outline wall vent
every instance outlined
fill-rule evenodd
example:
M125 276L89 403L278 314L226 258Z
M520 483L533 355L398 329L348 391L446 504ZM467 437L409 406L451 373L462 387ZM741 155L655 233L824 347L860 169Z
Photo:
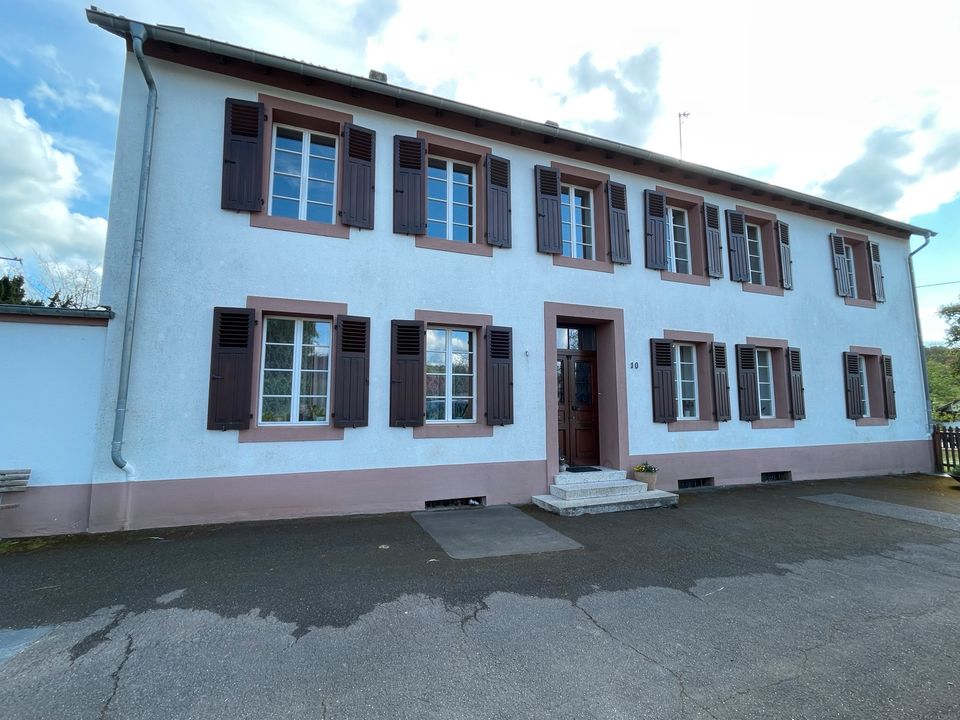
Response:
M482 507L486 505L486 496L478 496L476 497L452 498L436 500L431 500L425 501L425 510L439 510L463 508L478 507Z
M678 480L678 490L687 490L706 487L714 487L714 477L702 477L700 478L690 478Z
M761 483L783 483L792 481L792 471L773 471L769 472L765 472L761 473Z

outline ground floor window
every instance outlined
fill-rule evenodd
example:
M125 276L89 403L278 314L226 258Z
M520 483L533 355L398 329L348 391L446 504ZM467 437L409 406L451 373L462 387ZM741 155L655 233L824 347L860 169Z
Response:
M868 388L867 369L864 355L858 355L858 370L862 410L861 410L863 417L870 417L870 405Z
M760 418L776 418L772 352L768 349L757 348L756 353L759 408Z
M475 355L476 339L474 330L458 328L428 327L426 333L426 423L460 422L475 422L475 400L476 372Z
M259 421L260 425L295 424L327 424L330 380L330 358L332 327L331 321L282 317L265 317L261 358Z
M676 386L677 418L681 420L694 420L698 418L698 399L696 353L695 345L675 343L673 347L674 374Z

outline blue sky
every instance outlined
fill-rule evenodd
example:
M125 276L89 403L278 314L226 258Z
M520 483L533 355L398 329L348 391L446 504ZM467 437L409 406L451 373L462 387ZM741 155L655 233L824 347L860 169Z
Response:
M689 4L699 23L678 23L669 8L612 3L621 20L611 27L604 12L589 13L573 26L567 20L579 5L558 0L553 16L514 2L491 0L487 12L511 17L496 42L511 52L485 52L474 25L452 3L429 0L365 0L294 5L266 0L210 0L205 2L117 0L103 9L137 19L182 26L195 33L359 74L373 67L387 72L392 82L536 120L552 119L565 126L677 156L677 112L691 112L684 126L684 159L761 179L930 227L940 233L915 261L919 286L960 281L960 84L954 75L959 64L960 2L917 0L905 15L900 5L844 3L810 0L802 14L782 15L778 4L737 0ZM39 282L38 257L66 264L101 263L124 53L122 41L86 23L83 2L15 0L5 6L7 22L0 28L0 255L23 255L28 277ZM919 288L924 337L935 341L944 335L935 307L960 297L960 283ZM0 271L17 268L0 260ZM910 41L924 36L923 49Z

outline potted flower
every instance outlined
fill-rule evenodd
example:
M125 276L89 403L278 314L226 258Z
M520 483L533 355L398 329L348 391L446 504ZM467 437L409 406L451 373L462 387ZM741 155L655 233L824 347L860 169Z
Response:
M561 473L566 471L568 466L567 462L565 457L561 455L559 459L560 465L560 471Z
M645 461L633 466L633 475L635 480L646 483L649 490L655 490L657 479L657 467Z

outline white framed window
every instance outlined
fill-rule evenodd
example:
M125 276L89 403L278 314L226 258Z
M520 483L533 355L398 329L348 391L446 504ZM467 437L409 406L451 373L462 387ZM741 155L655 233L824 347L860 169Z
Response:
M689 226L688 215L686 209L674 208L668 206L667 211L669 220L667 224L668 237L667 242L668 268L671 272L687 274L691 273Z
M475 167L471 164L431 155L428 159L427 199L427 235L431 237L469 243L475 242Z
M756 354L759 409L761 418L772 418L776 416L773 371L772 354L770 350L758 348Z
M747 223L746 228L747 248L748 254L750 277L750 283L761 285L764 284L764 275L761 230L759 226Z
M567 257L593 260L595 257L595 252L593 210L593 194L591 190L571 185L562 185L561 190L561 212L562 254Z
M476 367L475 360L475 331L461 328L428 327L426 334L426 380L425 385L426 423L454 423L475 422Z
M861 397L862 407L862 415L865 417L870 417L870 408L868 387L866 361L864 355L858 355L858 371Z
M673 350L674 373L676 386L677 416L678 420L693 420L698 419L698 391L696 353L695 345L688 344L674 343Z
M281 425L298 424L321 425L329 424L328 403L330 383L330 361L332 324L330 320L305 319L275 316L270 316L263 319L260 377L260 392L258 416L260 425Z
M335 201L337 169L336 137L304 129L275 124L273 127L268 215L321 223L333 224L335 220Z
M854 295L857 296L856 274L854 250L852 246L845 243L843 247L844 249L844 255L849 285Z

